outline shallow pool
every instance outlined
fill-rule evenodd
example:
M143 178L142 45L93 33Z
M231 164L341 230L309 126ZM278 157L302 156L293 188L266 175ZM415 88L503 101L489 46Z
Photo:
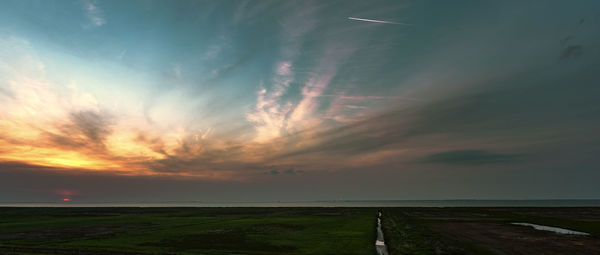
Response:
M549 231L561 234L581 235L589 235L588 233L571 230L555 227L540 225L528 223L512 223L510 224L524 226L528 226L532 227L537 230Z

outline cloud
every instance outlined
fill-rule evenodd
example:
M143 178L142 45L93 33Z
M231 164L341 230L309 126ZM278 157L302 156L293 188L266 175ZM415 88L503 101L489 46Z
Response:
M119 54L118 54L116 58L120 61L124 59L123 58L126 54L127 53L127 49L122 50Z
M309 66L303 66L304 72L301 76L295 73L295 61L301 61L309 56L298 54L299 49L308 38L318 20L312 17L320 7L311 7L287 19L281 24L284 31L284 35L281 52L283 58L275 65L270 89L262 83L258 93L257 104L253 110L246 115L249 122L254 125L257 134L256 141L263 142L282 137L302 131L306 135L310 135L308 130L316 127L325 121L331 118L330 113L320 108L328 98L322 97L330 87L330 83L337 77L338 71L343 64L358 49L355 40L347 39L343 45L338 44L339 38L326 40L319 44L310 57L313 64ZM287 93L294 95L297 91L289 91L291 82L296 82L300 87L300 98L292 96L284 97ZM294 22L297 24L287 24Z
M304 139L303 147L291 142L282 147L291 148L273 156L273 160L310 158L316 162L327 163L327 157L333 159L337 157L357 158L369 155L386 155L390 161L394 157L408 161L424 157L422 154L431 151L431 147L451 146L485 148L478 152L467 151L464 156L479 156L480 161L517 159L517 155L500 155L496 156L485 154L489 150L509 151L515 150L522 154L538 152L549 147L559 147L567 143L581 142L596 137L592 127L597 127L600 121L594 113L600 112L600 106L594 102L599 87L592 85L596 79L592 71L571 73L557 65L542 72L544 76L540 77L539 72L523 75L506 75L501 78L485 79L467 83L461 88L455 88L453 92L425 100L416 100L413 104L396 108L392 108L379 115L372 114L362 119L345 122L340 126L332 126L328 129L322 128L311 136L301 138L303 134L288 136L287 140ZM461 156L456 154L442 154L438 157L447 156ZM587 92L584 96L581 91Z
M261 142L265 142L285 135L288 130L295 123L289 123L289 115L298 110L298 106L294 106L294 102L288 101L282 101L284 95L288 90L291 83L295 80L294 65L293 60L298 56L300 48L306 39L307 34L311 32L315 27L315 12L316 8L306 3L302 10L286 17L280 24L282 32L280 55L283 57L275 66L273 71L274 75L270 81L266 82L267 84L262 83L257 93L257 102L253 110L246 114L246 119L254 126L256 134L254 141Z
M175 88L153 81L119 75L116 79L102 79L124 70L108 65L93 70L101 75L80 75L75 63L71 72L60 72L60 82L52 82L44 77L44 65L33 56L15 61L2 55L0 63L10 78L0 84L1 110L0 159L71 168L110 169L133 169L130 174L191 176L213 180L244 180L274 169L282 176L299 173L298 169L308 172L328 171L376 165L381 169L397 169L404 163L414 163L420 159L451 161L461 157L478 157L479 161L500 159L492 151L509 151L518 146L519 156L560 139L579 139L594 134L588 130L598 127L597 79L594 73L574 72L545 63L531 68L514 60L538 61L530 51L539 47L495 47L496 36L483 36L477 32L467 36L448 34L441 51L432 46L422 50L410 36L400 37L373 31L372 26L348 26L346 10L330 13L336 5L313 6L314 2L288 4L281 15L268 16L276 21L253 28L245 21L263 19L261 12L275 8L255 8L254 1L241 4L236 20L245 32L231 36L231 48L217 44L200 55L217 66L211 80L201 85L192 80L200 73L187 76L185 70L198 67L195 57L174 59L166 63L182 63L169 69L170 75L189 78L189 84ZM94 1L83 9L101 18L97 25L104 25L103 12ZM545 61L556 62L557 48L554 44ZM80 86L70 86L69 80L80 76L88 76L76 81ZM249 47L247 33L258 39ZM136 52L121 51L121 55L139 56ZM265 28L265 34L255 34L255 28ZM49 70L57 71L57 66L49 61ZM21 75L29 67L34 75ZM593 49L586 48L586 54L594 54ZM127 84L132 80L139 80L139 84ZM247 72L248 61L254 66ZM228 97L234 90L237 97ZM437 151L458 152L446 154ZM361 16L377 15L373 12ZM50 61L63 61L57 57Z
M49 127L41 131L41 135L36 145L51 148L70 150L84 151L89 155L103 155L107 153L105 143L108 136L112 133L111 122L109 117L105 115L101 115L92 111L79 111L70 113L69 119L57 122L53 124L54 128Z
M175 64L174 66L173 64L172 71L176 79L181 79L182 77L182 68L180 64Z
M245 0L237 2L239 5L235 9L232 16L232 22L235 26L242 22L247 23L252 23L262 16L259 15L270 7L277 2L261 1L255 1Z
M299 174L305 172L302 170L296 170L292 168L288 168L290 169L287 169L283 172L286 174L294 175L295 174Z
M256 52L252 51L249 51L235 59L232 63L225 64L216 68L215 68L211 71L212 77L205 83L210 84L211 84L220 79L227 77L233 73L236 69L238 69L245 64L253 57Z
M493 153L483 150L454 150L450 151L435 153L430 155L425 158L420 162L427 163L438 163L442 164L463 165L497 164L500 163L513 163L521 160L522 156L515 154L507 154Z
M96 1L87 1L89 2L84 2L83 8L88 19L92 26L99 27L105 24L106 24L106 20L105 20L103 11L98 6L95 2Z
M292 175L301 174L305 172L302 170L294 170L293 168L289 168L284 170L272 169L274 170L264 172L264 174L267 174L275 176L282 174L288 175Z
M102 145L104 141L108 135L112 132L110 128L110 122L107 116L104 116L94 112L90 111L82 111L71 113L71 120L75 126L76 130L80 132L91 141Z
M581 45L569 45L563 49L561 56L561 60L576 58L580 57L583 53L583 46Z
M363 120L351 122L341 126L323 130L314 133L308 138L304 137L304 146L300 147L294 146L288 146L291 148L277 156L283 158L292 157L296 157L304 155L326 155L331 156L335 155L354 156L379 150L392 145L397 145L404 141L411 135L408 131L413 120L414 116L412 112L407 110L397 110L370 117ZM292 136L287 139L293 142L296 137ZM304 134L300 131L296 136L302 137Z

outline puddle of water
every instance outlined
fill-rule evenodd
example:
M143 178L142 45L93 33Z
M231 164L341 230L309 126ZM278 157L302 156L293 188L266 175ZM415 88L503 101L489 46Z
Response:
M512 223L510 224L524 226L528 226L532 227L537 230L549 231L561 234L581 235L589 235L588 233L576 231L560 228L547 226L534 224L528 223Z

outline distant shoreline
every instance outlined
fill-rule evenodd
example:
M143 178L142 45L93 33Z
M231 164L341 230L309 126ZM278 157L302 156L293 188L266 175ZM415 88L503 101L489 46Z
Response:
M0 207L600 207L600 199L548 199L526 200L490 200L468 199L454 199L452 200L347 200L325 201L294 201L286 202L282 201L266 202L207 202L195 201L177 202L173 201L151 202L77 202L77 201L65 202L0 202Z

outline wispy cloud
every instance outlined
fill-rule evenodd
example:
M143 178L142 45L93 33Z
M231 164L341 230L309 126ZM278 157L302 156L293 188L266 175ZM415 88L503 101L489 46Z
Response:
M428 163L454 164L461 165L474 165L487 164L510 163L520 160L520 155L512 154L495 153L482 150L455 150L451 151L448 151L436 153L429 155L421 162Z
M182 77L182 68L180 64L174 64L172 68L173 75L174 75L176 79L181 79Z
M85 2L83 8L88 19L92 26L98 27L103 25L106 24L106 20L105 20L103 11L98 6L95 2L96 1L88 1L90 2Z
M117 58L119 61L123 60L123 58L126 54L127 53L127 49L122 50L117 56Z
M516 59L527 59L511 48L511 54L470 46L473 38L488 38L477 33L467 38L460 36L455 43L426 52L402 53L404 41L384 31L373 30L371 26L347 26L354 21L388 24L410 25L391 21L367 19L334 15L329 11L338 8L330 4L315 8L314 2L292 2L280 15L276 5L250 11L253 1L242 7L238 19L245 33L231 35L231 42L206 40L206 51L183 51L202 47L167 39L166 44L175 47L143 56L146 50L124 45L114 49L111 59L125 59L136 68L126 69L85 58L77 59L55 53L58 57L46 58L36 57L32 44L20 39L0 39L0 143L0 161L18 162L69 169L87 169L95 171L131 171L127 174L192 176L209 179L243 179L274 170L281 176L294 173L343 169L370 164L396 168L400 159L422 167L435 167L436 164L418 164L419 158L431 163L459 164L497 161L511 158L489 152L512 150L493 146L541 143L564 132L556 129L563 123L572 123L569 132L597 127L596 93L587 93L597 79L594 73L544 79L531 74L531 80L509 80L517 68L491 63L488 67L479 64L506 56L513 67ZM256 55L248 54L247 19L260 20L262 11L278 11L273 22L256 28L264 28ZM105 15L96 2L90 1L82 7L93 26L106 25ZM201 86L194 77L200 77L201 62L216 66L209 86ZM160 66L167 79L161 80L146 72L144 59L150 61L148 66ZM392 17L390 13L364 12L361 16ZM189 85L169 86L174 77L184 79ZM565 53L574 58L578 50L574 48ZM578 82L582 75L588 75L587 82ZM476 45L488 45L488 40ZM590 48L585 54L595 54ZM374 43L373 36L381 38Z
M390 21L378 20L368 19L352 17L348 17L349 20L354 20L359 21L376 23L387 24L404 25L408 26L412 26L412 24L406 23L394 22Z
M274 68L274 75L272 80L262 83L257 94L257 102L253 110L246 114L246 118L255 128L256 136L254 141L261 142L265 142L280 137L287 132L289 125L288 120L291 113L297 109L293 102L282 100L283 96L287 91L295 77L293 60L298 55L300 47L304 41L306 34L313 30L315 26L314 7L307 4L306 8L301 12L297 12L285 18L280 24L283 34L281 40L283 45L280 50L282 60L278 62ZM266 83L272 86L265 86Z

